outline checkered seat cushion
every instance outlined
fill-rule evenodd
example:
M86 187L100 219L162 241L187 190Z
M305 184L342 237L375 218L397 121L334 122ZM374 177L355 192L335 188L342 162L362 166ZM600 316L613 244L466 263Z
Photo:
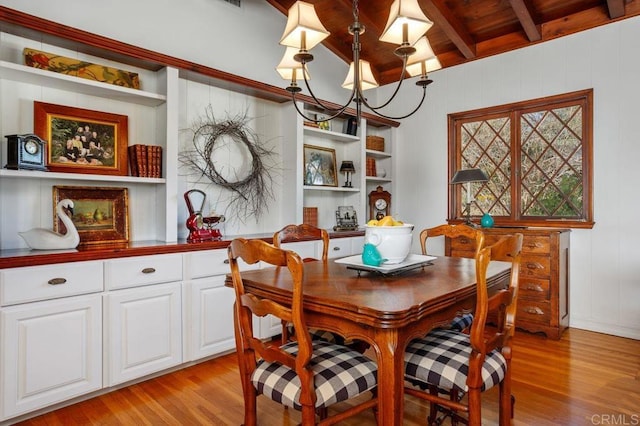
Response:
M444 329L435 329L424 338L414 340L409 345L404 355L405 367L405 378L413 383L420 382L431 384L445 390L456 389L460 391L467 392L468 361L472 350L469 335L452 330ZM486 355L482 371L483 384L480 391L484 391L498 384L504 379L506 370L506 361L500 352L494 350Z
M464 314L453 319L448 327L452 330L459 331L463 331L472 325L473 321L473 314Z
M308 328L309 333L313 341L314 340L321 340L330 343L341 345L345 345L345 338L336 333L325 330L318 329L314 328ZM292 323L288 323L287 325L289 336L295 336L295 331L294 327Z
M361 354L346 347L332 344L319 340L313 342L313 355L310 362L311 368L315 375L316 397L316 408L323 408L354 397L376 387L377 383L377 364ZM301 407L299 400L301 391L300 381L295 371L277 362L272 363L261 360L253 374L251 380L257 391L277 402L300 411ZM282 346L288 353L297 354L298 348L297 342L292 342Z

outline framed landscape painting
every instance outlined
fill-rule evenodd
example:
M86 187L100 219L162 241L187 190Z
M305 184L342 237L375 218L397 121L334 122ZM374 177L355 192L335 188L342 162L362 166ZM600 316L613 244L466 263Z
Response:
M58 203L65 199L70 199L74 203L72 221L80 236L80 246L100 244L126 244L129 240L128 195L128 188L64 186L53 186L54 224L53 228L55 232L66 233L66 228L61 219L57 217L55 210Z
M113 175L127 175L128 169L127 156L128 134L128 116L121 115L39 102L34 101L34 131L37 135L48 143L48 152L47 166L50 171L61 172Z

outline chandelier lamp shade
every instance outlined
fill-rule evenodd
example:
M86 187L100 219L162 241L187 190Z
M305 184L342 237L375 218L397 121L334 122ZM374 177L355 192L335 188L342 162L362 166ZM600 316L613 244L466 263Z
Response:
M287 23L280 41L286 48L284 56L276 68L281 77L289 81L289 86L285 89L291 93L296 109L306 120L318 122L314 117L308 116L297 106L296 95L302 91L297 81L302 80L312 99L315 107L327 112L320 120L325 121L340 116L354 102L357 122L360 122L363 108L367 108L373 114L383 118L396 120L406 118L418 111L426 99L426 88L431 82L426 73L442 68L425 35L433 24L422 11L418 4L418 0L393 0L386 25L379 40L398 45L394 52L403 62L402 72L395 89L388 100L379 105L371 105L363 94L364 90L379 87L368 61L360 57L361 49L360 35L364 33L365 27L359 20L358 0L352 0L353 20L348 29L353 38L352 45L353 56L347 76L341 87L352 91L345 104L340 106L330 105L316 97L309 84L310 76L308 65L314 58L310 51L315 46L330 35L317 16L314 5L303 1L296 1L289 10ZM419 77L415 84L422 88L422 96L417 106L409 113L398 116L393 116L382 113L381 109L385 108L394 100L404 80L409 77Z

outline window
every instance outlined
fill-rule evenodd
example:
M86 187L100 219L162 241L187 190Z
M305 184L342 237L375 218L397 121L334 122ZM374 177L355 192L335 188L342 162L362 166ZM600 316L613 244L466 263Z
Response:
M589 228L593 227L592 186L592 110L593 89L572 93L449 115L449 180L458 169L481 168L490 179L485 183L476 182L471 184L471 216L477 218L486 213L492 214L496 225L539 226ZM463 220L466 196L466 185L450 185L449 221Z

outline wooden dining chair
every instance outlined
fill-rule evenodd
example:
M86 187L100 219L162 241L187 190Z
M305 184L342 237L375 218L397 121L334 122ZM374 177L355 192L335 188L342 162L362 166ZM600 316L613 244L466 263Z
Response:
M328 261L329 241L329 235L326 230L307 224L290 224L275 232L273 236L273 245L280 248L283 241L291 242L311 240L322 240L323 246L322 255L320 260L324 262ZM313 339L319 339L334 343L344 344L346 339L335 333L323 330L313 328L309 330ZM282 344L289 342L292 336L293 325L286 321L282 321ZM305 262L319 260L314 258L303 258Z
M431 228L423 229L420 233L419 237L422 253L424 255L428 255L427 246L428 240L437 237L444 237L452 239L461 238L465 238L475 242L475 249L474 258L477 258L479 252L484 246L485 235L481 230L462 224L455 225L443 224ZM468 330L473 320L473 314L468 312L457 316L453 319L449 325L450 328L461 331Z
M303 284L304 270L302 258L292 251L280 249L261 240L248 240L240 238L232 240L228 250L233 286L235 290L234 321L237 353L245 406L244 425L249 426L257 425L257 396L261 394L287 407L302 411L302 425L318 424L330 425L377 405L377 365L360 353L345 346L312 339L308 331L303 308ZM283 274L290 274L293 282L291 305L285 305L269 299L246 293L242 274L239 269L238 258L249 264L261 262L280 268ZM272 315L294 324L297 340L278 346L255 337L253 333L253 315L261 316ZM350 399L369 391L375 394L371 399L359 400L358 404L318 421L318 413L327 414L327 406Z
M409 383L422 384L421 389L411 386L405 386L405 393L430 402L429 424L441 424L442 420L436 417L441 413L451 417L453 425L459 421L474 426L481 425L481 393L499 384L499 425L508 425L513 415L513 399L511 395L511 377L512 339L514 335L520 261L523 237L521 233L502 237L496 244L481 249L476 260L477 297L474 320L469 334L450 329L435 329L423 338L412 341L405 352L405 377ZM487 269L491 261L511 262L511 272L508 287L489 295L486 278ZM489 317L498 321L496 325L487 325ZM460 398L452 398L453 393L459 397L466 394L466 403ZM460 413L467 413L466 417Z

